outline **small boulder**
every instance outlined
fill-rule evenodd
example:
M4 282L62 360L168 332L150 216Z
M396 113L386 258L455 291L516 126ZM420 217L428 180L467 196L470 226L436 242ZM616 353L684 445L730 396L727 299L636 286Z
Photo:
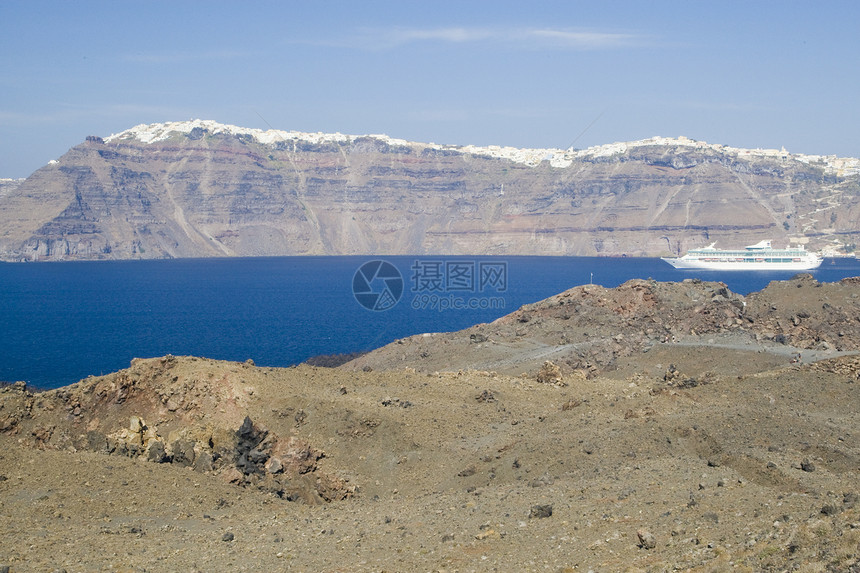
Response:
M832 504L825 504L821 509L821 514L829 516L835 515L839 512L839 508Z
M273 456L269 458L265 465L266 471L271 474L275 474L279 473L283 471L283 465L278 458Z
M553 506L550 504L542 505L538 504L531 507L529 514L529 519L540 518L547 518L552 516L553 512Z
M564 386L565 385L562 373L560 367L551 361L546 361L541 367L536 376L537 382L545 384L552 384L560 386Z
M163 441L154 441L150 443L147 452L147 460L152 462L159 463L169 462L169 459Z
M195 457L192 466L195 471L203 473L213 471L214 467L214 462L212 454L208 451L204 450L195 451Z
M474 475L477 471L476 467L474 465L470 465L470 466L461 471L457 474L460 477L468 477Z
M637 530L637 535L639 542L639 547L646 549L654 549L657 543L656 538L652 533L643 529Z
M485 389L477 397L476 395L476 400L483 403L494 402L496 401L495 395L490 391Z

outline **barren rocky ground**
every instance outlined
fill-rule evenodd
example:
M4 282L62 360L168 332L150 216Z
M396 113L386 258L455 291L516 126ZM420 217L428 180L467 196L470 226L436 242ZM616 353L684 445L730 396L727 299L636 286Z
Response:
M368 571L847 571L860 569L860 460L857 383L860 375L858 285L853 279L824 285L804 275L742 298L718 283L632 281L615 289L581 286L491 323L456 333L411 337L332 370L303 366L277 369L191 357L136 359L128 369L49 392L33 393L20 383L0 389L0 566L12 571L200 571L225 570Z

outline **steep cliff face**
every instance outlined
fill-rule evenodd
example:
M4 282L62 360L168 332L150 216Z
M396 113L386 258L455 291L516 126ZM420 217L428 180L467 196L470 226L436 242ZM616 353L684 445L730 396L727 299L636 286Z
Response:
M22 179L16 179L0 178L0 198L10 193L20 185L24 180Z
M351 136L251 130L202 121L140 126L105 139L91 137L0 196L0 258L10 260L344 254L419 254L662 255L713 242L730 247L770 238L778 245L793 237L808 237L813 248L835 241L849 244L860 227L860 161L790 155L784 152L739 150L682 139L655 139L577 151L458 147L408 142L381 136Z

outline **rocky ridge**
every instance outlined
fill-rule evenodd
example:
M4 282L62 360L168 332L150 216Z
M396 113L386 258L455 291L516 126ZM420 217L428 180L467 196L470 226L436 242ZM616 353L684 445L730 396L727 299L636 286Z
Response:
M784 149L744 149L698 141L683 137L676 138L656 137L630 142L621 142L590 147L584 150L551 148L535 149L496 146L446 145L413 142L388 136L384 134L360 135L347 135L340 133L312 133L277 130L261 130L222 124L209 120L192 120L188 121L150 124L142 124L105 138L106 143L125 140L134 140L149 144L167 140L179 133L196 137L199 133L223 134L253 138L256 142L270 146L275 146L284 142L320 144L329 143L350 143L361 139L370 138L395 146L412 146L459 153L466 155L478 155L509 160L531 166L535 166L545 161L554 167L570 167L575 159L606 157L623 154L640 147L660 146L685 147L696 149L717 151L736 157L767 157L822 165L828 174L844 176L860 174L860 159L818 155L792 154Z
M525 373L532 375L549 359L569 374L588 377L628 364L635 368L646 352L660 353L667 345L713 348L755 347L766 353L799 355L799 360L823 357L830 352L860 351L860 322L854 320L860 310L860 292L856 277L833 283L818 282L809 274L800 274L788 281L774 281L761 291L744 296L732 292L722 283L688 279L676 284L636 279L609 290L598 285L583 285L522 308L491 323L476 325L460 332L417 335L397 341L348 363L344 368L392 368L404 363L426 373L446 369L453 352L460 367L515 375Z
M0 260L108 259L225 256L350 254L419 254L664 255L715 242L730 248L769 238L778 244L794 239L813 247L851 248L858 227L860 176L857 159L798 155L779 150L745 150L680 138L656 138L579 150L528 149L424 144L378 135L359 136L254 130L194 119L188 122L142 125L106 138L92 136L31 176L0 198Z

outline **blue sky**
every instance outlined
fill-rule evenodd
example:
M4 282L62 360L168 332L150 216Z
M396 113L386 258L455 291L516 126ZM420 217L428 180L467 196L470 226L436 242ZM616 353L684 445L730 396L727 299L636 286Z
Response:
M201 118L248 127L357 134L384 133L394 137L435 143L575 148L660 135L679 136L740 147L786 148L797 153L860 157L860 2L734 1L459 1L143 2L58 2L4 0L0 2L0 177L24 177L91 135L107 136L141 123Z

